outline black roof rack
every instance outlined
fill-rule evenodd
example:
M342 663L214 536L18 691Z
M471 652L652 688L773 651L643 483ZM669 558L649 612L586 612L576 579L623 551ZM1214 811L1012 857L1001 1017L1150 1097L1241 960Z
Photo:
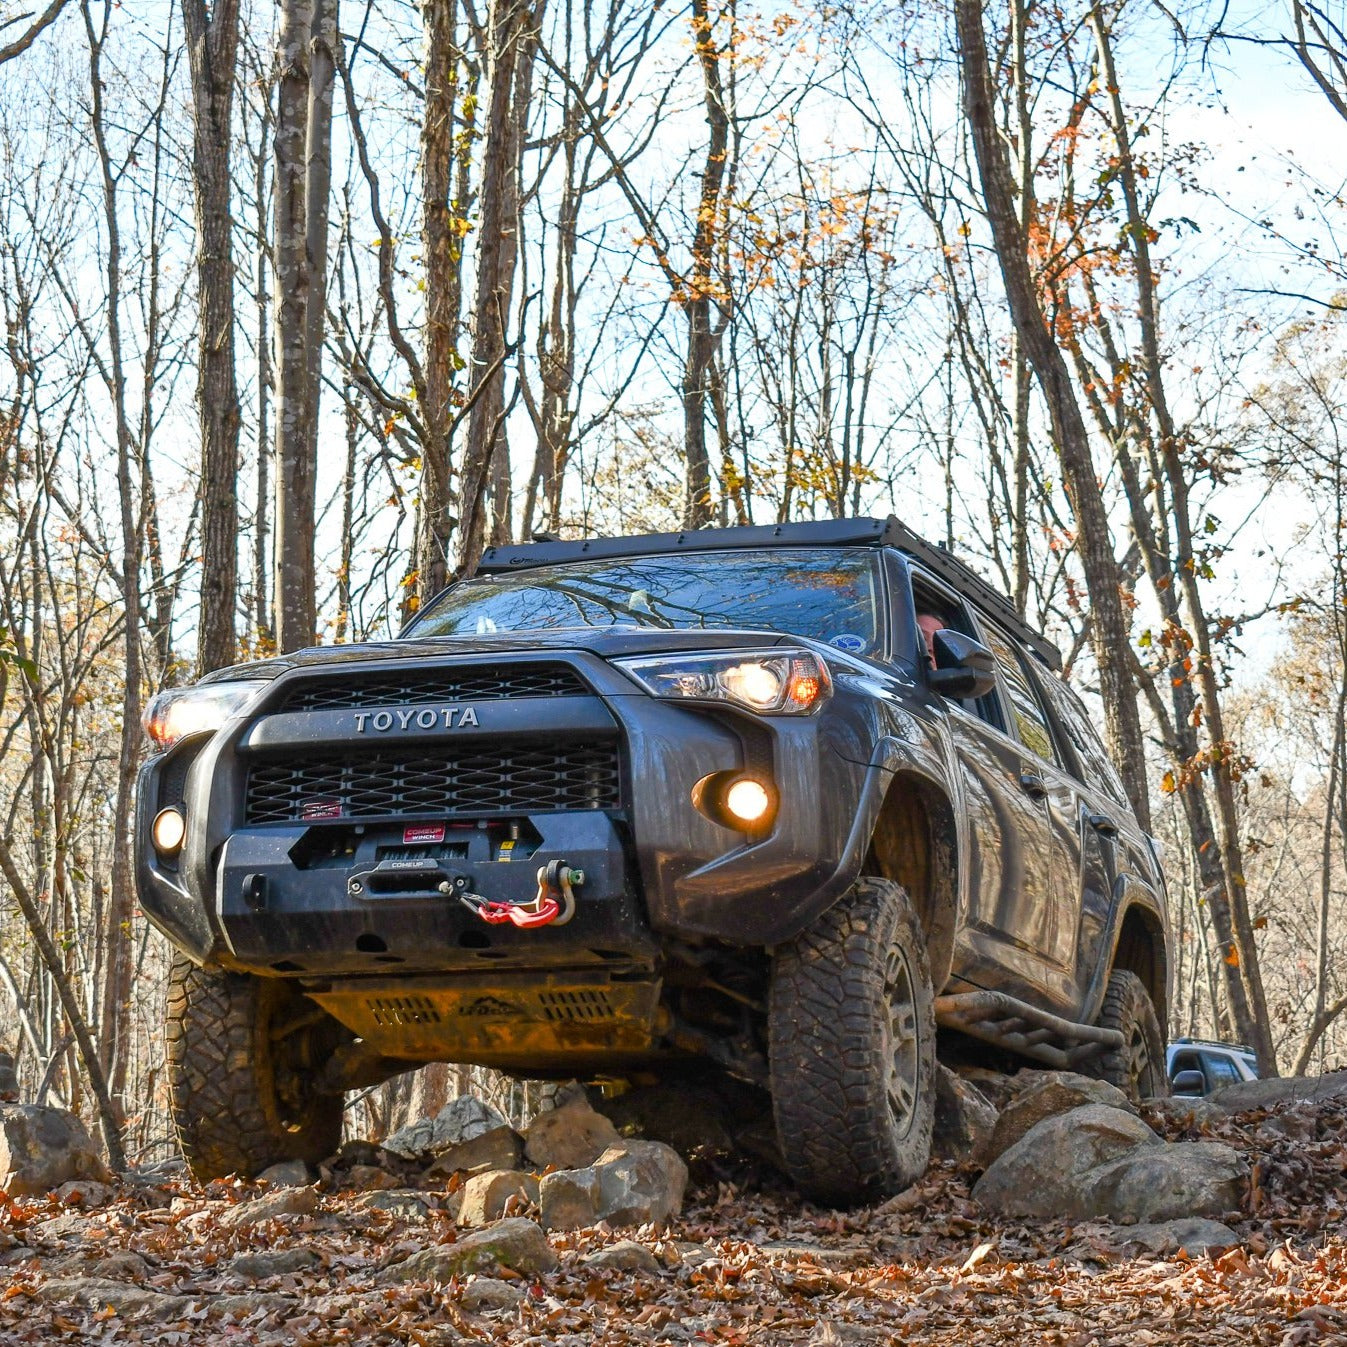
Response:
M477 574L505 573L540 566L588 560L750 547L829 546L890 546L905 553L976 602L1055 671L1063 666L1059 650L1026 623L1003 596L946 549L930 544L902 524L895 516L687 530L682 532L560 541L548 539L526 544L504 545L487 549L477 567Z
M1058 648L1027 624L1010 602L946 548L932 545L909 530L895 517L889 517L886 542L911 556L934 574L971 598L1007 629L1010 634L1020 640L1052 670L1061 672L1063 662Z
M1187 1036L1180 1036L1171 1040L1172 1046L1199 1047L1214 1047L1238 1052L1252 1056L1256 1055L1253 1048L1245 1044L1213 1039L1198 1038Z

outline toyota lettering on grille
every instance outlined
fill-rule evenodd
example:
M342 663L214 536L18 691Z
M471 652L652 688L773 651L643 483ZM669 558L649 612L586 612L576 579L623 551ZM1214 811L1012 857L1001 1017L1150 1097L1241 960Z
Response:
M448 707L355 712L355 729L358 734L413 730L454 729L480 725L475 707Z

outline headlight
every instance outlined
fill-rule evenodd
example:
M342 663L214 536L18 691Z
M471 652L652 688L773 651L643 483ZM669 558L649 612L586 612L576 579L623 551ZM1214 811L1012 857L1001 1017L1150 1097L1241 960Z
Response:
M245 680L203 685L182 689L172 689L161 692L147 706L143 719L144 728L159 751L165 751L183 738L215 732L269 683L265 680Z
M728 702L762 714L809 714L831 696L831 680L824 662L807 650L791 649L720 654L671 655L615 661L658 698Z

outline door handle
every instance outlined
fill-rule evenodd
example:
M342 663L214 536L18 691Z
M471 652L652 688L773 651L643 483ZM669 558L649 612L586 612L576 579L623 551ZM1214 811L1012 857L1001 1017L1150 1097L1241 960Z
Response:
M1024 772L1019 777L1019 784L1024 791L1033 798L1040 799L1047 795L1047 787L1042 777L1034 773Z
M1087 814L1086 821L1101 837L1114 838L1118 835L1118 827L1114 819L1106 814L1092 812Z

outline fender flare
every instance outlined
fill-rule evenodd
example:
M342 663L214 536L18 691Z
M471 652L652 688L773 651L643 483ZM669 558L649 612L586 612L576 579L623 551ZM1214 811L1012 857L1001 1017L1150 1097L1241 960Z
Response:
M860 868L875 862L878 872L903 884L917 909L926 933L933 986L938 990L947 982L953 962L955 938L966 906L967 869L965 862L968 835L965 814L951 787L956 786L959 778L948 771L948 756L942 763L938 743L927 746L888 737L878 742L867 785L875 781L874 766L882 767L882 795L866 802L867 838ZM890 802L908 792L916 792L928 829L924 847L912 848L907 812L890 808Z
M1133 874L1119 876L1100 948L1099 957L1085 998L1083 1021L1093 1023L1102 1005L1109 975L1116 968L1130 969L1141 978L1151 996L1162 1031L1167 1034L1168 1011L1172 1001L1172 965L1168 927L1164 908L1151 888ZM1144 936L1145 949L1132 943Z

